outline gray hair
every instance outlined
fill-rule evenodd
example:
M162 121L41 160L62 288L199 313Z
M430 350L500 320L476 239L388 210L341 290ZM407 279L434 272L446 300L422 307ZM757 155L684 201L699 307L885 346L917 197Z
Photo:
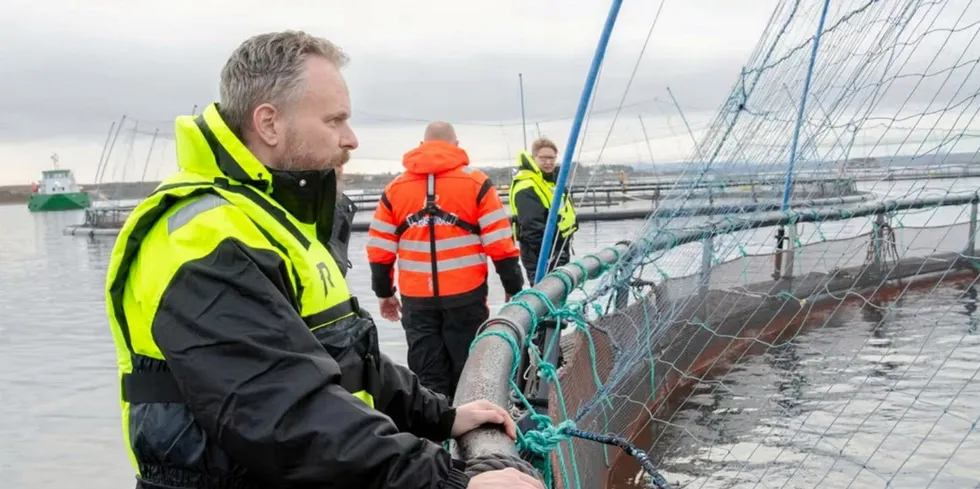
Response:
M250 128L252 113L257 106L268 103L281 109L287 107L301 97L305 88L305 61L312 56L319 56L327 59L339 68L344 67L349 60L348 56L336 45L325 39L313 36L303 31L285 31L257 35L246 40L232 53L221 72L220 79L220 111L225 122L235 135L241 138L245 130Z

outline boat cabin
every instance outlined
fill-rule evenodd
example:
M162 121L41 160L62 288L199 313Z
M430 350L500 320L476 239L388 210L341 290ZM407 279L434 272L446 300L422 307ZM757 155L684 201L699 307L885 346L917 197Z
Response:
M70 193L80 192L80 189L76 183L74 176L71 170L65 169L42 170L42 178L37 192L43 194Z

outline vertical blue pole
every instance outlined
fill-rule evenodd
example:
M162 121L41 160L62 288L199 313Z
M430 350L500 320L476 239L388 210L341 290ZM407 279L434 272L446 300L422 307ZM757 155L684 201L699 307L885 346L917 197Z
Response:
M818 28L814 38L809 65L805 80L802 97L798 112L798 119L794 129L790 158L785 181L784 193L781 208L783 212L789 207L789 202L792 191L793 181L793 174L796 160L798 143L802 125L804 118L806 105L820 41L823 33L825 22L829 8L830 0L825 0L819 21Z
M546 274L552 247L557 229L557 218L571 164L571 160L574 153L581 128L597 79L599 69L603 60L608 43L623 0L613 0L595 52L590 69L588 73L566 146L560 168L540 250L534 282L538 283Z

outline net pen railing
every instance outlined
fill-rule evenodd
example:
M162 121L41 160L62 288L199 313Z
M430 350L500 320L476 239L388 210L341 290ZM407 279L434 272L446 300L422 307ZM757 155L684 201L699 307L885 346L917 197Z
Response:
M960 273L974 273L978 193L888 201L838 208L809 208L726 217L692 227L658 229L630 243L622 242L558 268L532 289L522 292L485 323L474 343L454 400L456 405L484 398L529 418L516 444L497 429L479 429L459 439L456 451L476 471L511 465L537 475L554 487L581 489L607 487L611 468L619 462L645 474L656 487L668 487L646 452L666 434L642 434L657 412L669 419L670 399L680 391L704 380L700 377L717 366L737 361L758 345L799 329L818 304L846 301L857 289L872 288L884 295L887 282L940 281ZM903 225L897 212L958 207L969 211L968 221L941 226L923 227ZM700 269L671 276L655 267L658 255L700 246ZM872 229L847 238L825 239L819 228L825 223L846 223L863 219ZM759 241L760 254L753 254L738 242L717 246L737 232L761 232L769 242ZM529 396L543 383L548 387L547 416L528 402ZM551 320L563 325L564 333L542 341L541 326ZM800 225L817 224L808 238L801 237ZM550 363L549 352L559 350L560 362Z

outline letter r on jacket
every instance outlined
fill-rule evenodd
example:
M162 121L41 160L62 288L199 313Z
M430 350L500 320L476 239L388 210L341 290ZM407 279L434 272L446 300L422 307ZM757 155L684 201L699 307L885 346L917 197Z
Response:
M330 272L328 268L325 263L321 262L317 264L317 268L324 288L324 294L326 295L329 293L328 282L331 289L334 286Z

